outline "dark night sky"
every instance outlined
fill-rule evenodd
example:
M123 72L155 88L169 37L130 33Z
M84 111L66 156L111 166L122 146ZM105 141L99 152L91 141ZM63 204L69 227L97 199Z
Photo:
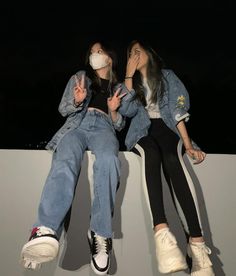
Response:
M102 38L109 39L114 45L119 55L119 74L122 78L126 59L125 50L129 41L135 38L143 37L149 39L169 68L173 69L182 80L189 91L191 103L191 116L187 125L190 135L200 147L208 153L236 154L235 114L236 86L236 59L234 38L235 34L235 16L229 7L223 8L215 7L209 3L207 8L181 8L171 7L139 9L135 9L131 6L122 12L121 6L110 9L100 9L104 13L99 13L95 16L86 9L78 9L72 5L28 6L16 5L2 9L1 21L0 70L1 75L0 108L1 127L0 148L19 149L41 149L64 121L57 108L66 84L70 76L83 67L85 52L89 42L95 38Z

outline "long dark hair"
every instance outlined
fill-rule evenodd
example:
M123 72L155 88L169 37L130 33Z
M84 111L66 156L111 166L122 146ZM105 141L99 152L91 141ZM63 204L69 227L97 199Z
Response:
M159 55L156 52L150 45L148 41L142 40L134 40L128 45L127 50L127 57L129 58L131 51L132 47L137 43L141 46L148 56L147 75L147 81L148 85L152 91L151 102L156 103L156 102L161 100L163 96L164 92L164 78L162 73L162 69L164 65L163 61ZM146 104L145 95L144 90L145 92L145 89L142 83L141 75L139 71L136 71L133 77L133 86L136 92L136 97L142 102L145 107Z
M86 54L85 60L86 72L87 76L89 77L92 82L91 85L91 89L96 93L100 92L101 85L101 81L99 77L98 77L96 73L89 64L89 57L91 53L91 50L94 44L98 43L101 45L101 49L112 59L112 67L110 73L109 80L109 84L108 88L111 95L113 88L117 83L117 56L115 51L112 47L107 41L101 40L97 40L92 42L91 42Z

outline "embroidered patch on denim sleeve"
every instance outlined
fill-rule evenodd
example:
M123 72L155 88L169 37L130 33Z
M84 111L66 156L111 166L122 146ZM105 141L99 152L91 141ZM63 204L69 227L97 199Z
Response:
M182 95L177 98L177 102L176 107L179 108L184 108L185 104L185 97Z

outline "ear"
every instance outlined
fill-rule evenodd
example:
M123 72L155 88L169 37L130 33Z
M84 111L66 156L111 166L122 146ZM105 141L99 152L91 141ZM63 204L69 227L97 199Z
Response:
M108 56L108 63L112 68L112 64L113 62L111 58L111 57Z

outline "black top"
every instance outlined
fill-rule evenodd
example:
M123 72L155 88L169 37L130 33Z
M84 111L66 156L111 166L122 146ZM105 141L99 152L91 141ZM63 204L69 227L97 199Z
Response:
M104 79L100 79L101 81L101 86L100 91L93 91L91 99L88 106L89 107L97 108L103 111L108 114L107 98L110 97L109 80Z

